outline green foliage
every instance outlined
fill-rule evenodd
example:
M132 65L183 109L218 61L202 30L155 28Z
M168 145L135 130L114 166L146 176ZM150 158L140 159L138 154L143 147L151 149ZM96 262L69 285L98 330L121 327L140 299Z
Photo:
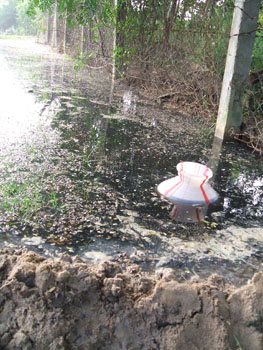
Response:
M91 58L95 56L96 52L95 51L91 51L89 54L84 57L82 55L78 55L74 61L74 67L73 65L74 70L81 70L84 66L88 64Z
M29 18L26 14L29 4L29 0L10 0L0 8L0 30L10 32L11 35L15 33L21 35L36 35L39 25L40 20L39 16L34 16L33 18Z
M18 181L9 179L5 182L0 184L0 209L11 214L15 214L23 220L26 221L30 220L35 214L35 213L41 209L46 205L48 205L54 209L56 209L59 205L57 195L54 189L50 188L48 191L45 187L45 182L43 185L43 179L37 178L35 175L30 176L22 183Z
M258 29L256 35L253 52L252 58L252 62L251 66L252 70L259 70L263 69L263 8L262 8L259 15L258 25Z
M111 1L103 0L61 0L57 2L57 9L60 14L68 14L68 19L71 24L75 23L83 25L89 23L93 20L95 16L99 19L100 24L104 24L109 23L112 16L113 11ZM32 16L36 14L37 9L43 12L49 11L53 11L56 0L29 0L29 7L27 13Z
M26 13L29 5L29 1L27 0L19 0L16 7L17 16L17 20L18 32L21 35L36 35L38 30L40 26L40 18L38 14L36 12L36 14L33 18L28 16Z
M21 183L17 183L13 181L5 183L1 186L0 190L1 204L0 208L3 210L8 211L12 213L15 213L22 218L27 219L31 217L40 207L43 200L40 191L34 183L30 182Z
M29 17L34 17L36 14L38 9L42 12L46 12L47 10L51 10L55 3L55 1L53 0L47 0L43 1L39 0L29 0L28 8L27 11L27 15L31 16Z
M234 337L236 344L238 348L235 350L242 350L241 344L240 343L236 336L234 334Z

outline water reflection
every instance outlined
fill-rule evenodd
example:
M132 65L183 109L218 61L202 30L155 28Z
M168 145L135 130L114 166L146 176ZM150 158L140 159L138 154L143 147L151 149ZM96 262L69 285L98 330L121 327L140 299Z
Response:
M216 176L220 159L222 151L223 141L223 140L215 136L213 142L212 148L210 152L210 157L208 163L208 168L209 166L212 170L214 175L213 174L213 178Z
M124 114L131 113L136 113L136 104L137 98L132 91L128 90L129 91L125 91L123 95L123 112Z
M39 124L39 118L38 114L41 108L41 103L35 103L34 95L32 93L25 91L25 88L19 84L15 75L8 67L4 59L0 55L0 74L1 78L0 91L1 96L0 113L0 121L1 127L0 129L1 147L7 148L10 143L18 142L29 134L32 129L36 129Z
M223 145L221 140L215 136L208 164L213 169L214 173L213 181L219 190L220 194L220 199L217 204L213 207L213 211L212 216L217 219L220 217L222 222L227 220L237 222L242 225L253 225L253 219L255 224L257 219L263 219L263 181L262 170L262 163L260 159L254 159L247 154L247 159L243 156L242 152L247 152L244 148L236 151L233 143Z

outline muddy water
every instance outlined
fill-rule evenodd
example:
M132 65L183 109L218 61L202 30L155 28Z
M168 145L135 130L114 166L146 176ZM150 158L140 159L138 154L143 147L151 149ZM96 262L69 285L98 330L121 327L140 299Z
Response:
M144 269L154 269L167 266L175 268L179 279L186 279L194 275L205 277L214 272L220 273L233 282L242 284L257 270L262 269L263 245L263 162L249 150L238 144L230 143L218 149L213 143L213 130L200 121L162 109L147 101L127 87L117 84L112 106L108 105L110 90L110 74L105 71L75 71L71 60L51 51L48 47L28 41L0 40L1 99L0 112L1 127L0 156L1 212L0 217L1 245L11 247L27 247L49 256L58 256L65 252L96 263L106 258L122 262L129 261L140 264ZM156 187L160 182L176 174L176 164L182 160L193 161L209 164L214 170L213 186L219 192L219 200L209 208L205 220L199 224L180 223L169 220L171 205L158 197Z

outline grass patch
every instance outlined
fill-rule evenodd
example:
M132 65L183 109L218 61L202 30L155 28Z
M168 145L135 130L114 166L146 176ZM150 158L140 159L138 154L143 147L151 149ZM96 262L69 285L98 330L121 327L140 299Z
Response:
M35 214L44 207L48 206L54 209L58 208L58 200L56 192L52 189L46 190L41 182L36 179L32 178L22 183L12 181L5 183L0 186L0 209L5 212L14 215L18 216L22 221L30 221Z
M237 346L236 350L243 350L243 349L239 341L235 335L234 334L234 338Z

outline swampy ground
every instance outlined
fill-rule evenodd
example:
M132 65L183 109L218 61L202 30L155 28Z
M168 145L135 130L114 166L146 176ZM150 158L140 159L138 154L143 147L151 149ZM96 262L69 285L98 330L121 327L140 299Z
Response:
M263 251L263 200L262 159L238 143L225 144L218 157L219 150L213 149L213 129L202 121L157 107L151 100L147 100L120 82L116 84L113 104L109 107L110 81L110 72L104 71L73 70L74 64L71 59L51 51L48 47L30 41L0 40L1 66L1 171L1 243L3 247L27 247L47 256L59 256L63 251L97 263L106 258L120 261L130 259L141 264L149 270L165 266L177 268L182 280L192 275L208 276L212 272L222 273L234 283L250 278L255 271L260 268ZM176 164L183 160L210 164L214 172L213 185L221 197L210 209L203 223L197 224L183 224L171 221L169 217L171 205L157 196L156 187L164 179L177 175Z
M110 90L110 72L97 70L75 70L72 60L32 41L0 40L1 103L0 108L0 200L1 286L1 332L3 349L147 349L171 349L173 342L180 349L262 349L262 280L263 232L263 160L239 143L227 143L220 149L213 141L213 129L210 123L160 107L152 100L120 81L116 82L113 102L109 106ZM219 201L209 207L205 219L200 223L181 223L170 220L171 205L157 196L156 186L165 179L177 175L176 166L180 161L192 161L208 164L214 170L213 186L219 194ZM84 315L91 311L99 318L95 331L94 320ZM138 310L143 305L142 310L154 310L152 319ZM199 344L194 331L198 328L204 330ZM213 337L204 336L209 323ZM176 293L178 297L175 309L171 306ZM189 303L184 304L185 293L189 293ZM214 323L207 317L213 314ZM136 329L137 316L141 321ZM256 272L253 282L248 283ZM139 341L133 338L136 333Z

